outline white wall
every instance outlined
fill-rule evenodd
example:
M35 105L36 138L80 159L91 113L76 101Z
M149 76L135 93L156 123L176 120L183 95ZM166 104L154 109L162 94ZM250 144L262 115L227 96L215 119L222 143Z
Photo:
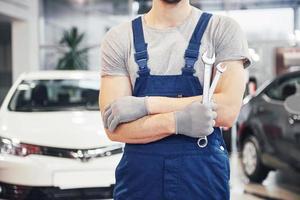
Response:
M39 5L39 0L0 0L0 14L5 16L11 19L12 23L12 61L13 81L23 72L31 71L39 69L39 31L38 25Z
M275 49L278 47L286 47L290 45L289 42L290 36L294 31L294 10L290 8L285 8L281 9L269 9L247 10L238 10L223 12L225 11L215 12L213 13L229 16L236 20L240 25L245 33L248 39L249 47L256 50L260 57L260 61L256 63L251 67L249 68L250 74L255 76L260 84L267 80L272 78L276 75L275 72Z

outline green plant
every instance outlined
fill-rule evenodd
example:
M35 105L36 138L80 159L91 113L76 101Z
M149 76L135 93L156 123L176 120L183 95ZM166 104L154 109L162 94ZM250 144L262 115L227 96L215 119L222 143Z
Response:
M79 47L84 37L84 33L79 33L77 27L73 27L69 30L65 30L62 39L60 40L60 44L64 45L67 47L67 51L64 53L63 57L59 59L57 66L57 69L62 70L70 70L83 69L87 69L88 67L87 53L89 49L90 48L81 48Z

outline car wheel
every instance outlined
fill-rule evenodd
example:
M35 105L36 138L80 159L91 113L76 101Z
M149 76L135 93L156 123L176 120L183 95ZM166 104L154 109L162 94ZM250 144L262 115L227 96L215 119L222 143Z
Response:
M243 143L242 150L242 167L244 172L251 182L261 183L267 176L270 170L262 163L261 158L261 153L259 143L257 139L253 136L249 136L251 137L247 137Z

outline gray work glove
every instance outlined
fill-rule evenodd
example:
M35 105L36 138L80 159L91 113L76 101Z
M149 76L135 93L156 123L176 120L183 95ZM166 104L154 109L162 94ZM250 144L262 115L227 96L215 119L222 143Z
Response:
M208 106L203 104L199 101L192 103L185 108L181 111L179 111L175 112L176 132L176 134L182 134L191 137L197 138L210 135L213 131L214 130L213 128L215 124L215 120L217 116L217 113L215 112L216 108L216 104L211 102Z
M126 96L118 99L105 108L103 119L105 128L109 129L110 132L113 132L120 123L123 123L133 121L145 116L148 115L148 110L146 104L147 97L140 97Z

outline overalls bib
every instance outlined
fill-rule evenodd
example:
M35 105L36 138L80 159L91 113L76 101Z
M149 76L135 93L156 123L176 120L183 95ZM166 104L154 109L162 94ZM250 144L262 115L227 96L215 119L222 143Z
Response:
M211 135L208 136L208 145L203 148L199 147L197 143L197 138L174 134L161 140L146 144L125 144L124 153L116 169L116 183L114 193L114 200L229 200L229 163L228 156L221 133L221 129L216 127ZM199 54L201 40L205 30L212 15L204 12L200 18L194 31L184 56L185 60L185 65L182 69L182 75L151 75L150 70L147 64L148 57L147 46L144 39L142 23L141 17L133 20L132 24L134 40L135 54L135 60L139 68L138 72L139 76L136 80L133 92L133 96L139 97L150 96L181 97L188 97L202 94L202 87L198 78L193 75L195 72L194 65L198 58Z

